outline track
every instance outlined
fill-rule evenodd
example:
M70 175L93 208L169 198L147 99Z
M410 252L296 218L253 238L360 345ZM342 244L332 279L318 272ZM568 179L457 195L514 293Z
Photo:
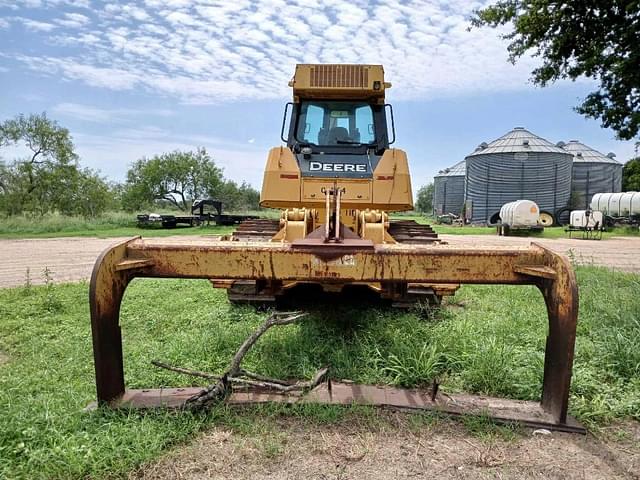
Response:
M252 219L241 222L231 236L233 241L267 241L279 231L279 220L267 219Z
M419 244L430 244L438 240L438 236L431 227L430 225L419 224L413 220L400 220L398 221L391 221L388 231L391 236L399 243Z

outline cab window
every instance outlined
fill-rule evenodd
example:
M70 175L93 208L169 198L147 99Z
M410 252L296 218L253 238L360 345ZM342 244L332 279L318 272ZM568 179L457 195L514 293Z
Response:
M373 112L371 106L363 102L352 102L302 101L300 107L300 111L296 131L296 138L299 142L325 146L352 145L357 146L375 142Z

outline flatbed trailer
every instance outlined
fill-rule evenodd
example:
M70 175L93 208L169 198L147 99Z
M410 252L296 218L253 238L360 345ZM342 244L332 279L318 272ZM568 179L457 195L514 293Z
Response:
M210 199L203 199L194 201L191 211L191 215L155 214L143 214L137 215L137 220L138 226L143 227L159 226L163 228L191 227L198 226L205 222L208 224L212 222L219 226L228 226L237 225L247 220L253 220L261 218L255 215L248 215L222 214L222 202Z
M155 215L153 214L141 214L137 216L137 220L138 226L142 227L161 226L161 228L177 228L178 226L187 227L199 226L202 222L202 221L199 217L191 215L178 216L170 214Z

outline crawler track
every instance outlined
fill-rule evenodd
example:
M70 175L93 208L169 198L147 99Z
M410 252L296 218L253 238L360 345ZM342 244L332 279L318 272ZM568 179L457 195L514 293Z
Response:
M419 244L428 244L439 241L437 233L433 230L431 226L427 224L420 224L413 220L399 220L397 221L391 221L388 232L398 243Z
M233 233L231 239L234 241L269 241L279 230L279 220L275 219L250 219L239 224L237 229Z

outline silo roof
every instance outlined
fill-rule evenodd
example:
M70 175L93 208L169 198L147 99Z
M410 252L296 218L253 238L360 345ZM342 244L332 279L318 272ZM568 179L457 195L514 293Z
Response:
M605 155L598 151L587 146L576 140L572 140L565 144L563 148L574 156L574 162L608 163L617 164L621 164L611 155L613 154Z
M466 161L462 160L453 166L440 171L435 177L456 176L462 176L466 175Z
M468 155L468 157L472 156L481 155L505 153L532 152L542 152L568 154L568 152L543 138L534 134L522 127L517 127L501 137L487 144L482 144L473 152Z

